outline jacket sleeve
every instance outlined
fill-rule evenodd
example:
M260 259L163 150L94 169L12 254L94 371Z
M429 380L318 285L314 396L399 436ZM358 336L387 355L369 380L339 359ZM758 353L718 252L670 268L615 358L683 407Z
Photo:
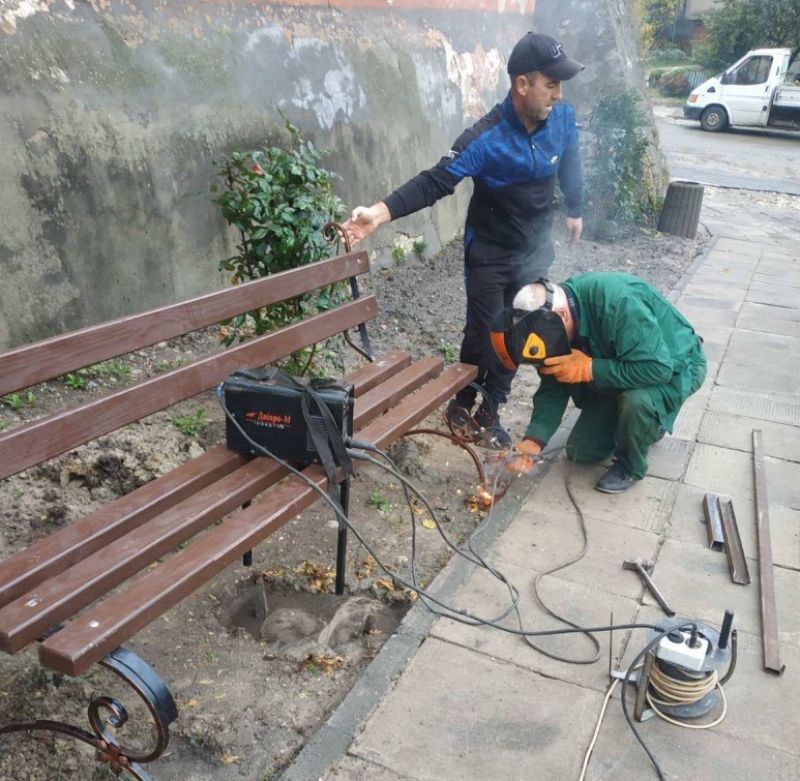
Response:
M612 344L616 355L610 358L594 358L592 364L593 381L598 387L623 390L664 384L670 380L674 371L674 364L669 350L663 338L661 327L649 306L638 297L628 296L620 300L607 319L611 331L606 340Z
M542 376L540 385L533 397L533 412L526 433L527 437L537 440L544 447L553 435L561 423L570 396L568 386L562 383L558 383L552 376Z
M482 172L484 160L483 145L477 140L474 128L464 132L455 142L452 149L434 167L421 172L395 190L383 200L390 213L392 220L408 215L432 205L440 199L453 193L458 183L465 177L476 176Z
M574 113L570 113L568 120L569 125L567 145L559 165L558 175L560 188L564 194L568 217L582 217L584 183L578 138L578 131L575 122Z

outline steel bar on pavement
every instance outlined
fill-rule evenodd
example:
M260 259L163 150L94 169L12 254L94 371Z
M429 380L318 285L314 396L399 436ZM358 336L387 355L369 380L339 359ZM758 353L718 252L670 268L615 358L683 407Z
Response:
M709 543L709 548L718 551L722 551L725 547L725 540L719 506L719 500L716 494L710 493L706 493L703 500L703 508L706 521L706 527Z
M716 496L718 508L718 514L721 520L724 535L725 547L731 578L734 583L745 585L749 584L751 580L743 548L732 501L729 499L723 500Z
M754 429L752 433L755 494L760 586L760 597L762 632L763 663L764 669L779 674L783 672L784 666L780 661L771 545L766 477L763 449L763 436L760 430Z

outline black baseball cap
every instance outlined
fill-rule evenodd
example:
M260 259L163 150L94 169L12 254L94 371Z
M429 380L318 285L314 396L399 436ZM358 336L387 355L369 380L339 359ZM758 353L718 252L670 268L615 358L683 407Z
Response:
M514 47L509 58L507 68L509 75L514 76L535 71L541 72L547 76L563 81L569 80L586 67L584 65L568 57L559 42L550 36L530 31L518 41Z

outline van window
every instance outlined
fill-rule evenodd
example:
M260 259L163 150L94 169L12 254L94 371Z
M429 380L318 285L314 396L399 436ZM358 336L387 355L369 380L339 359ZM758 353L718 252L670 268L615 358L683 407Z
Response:
M740 85L755 85L764 83L768 80L773 60L772 56L762 55L758 55L750 58L729 74L729 78L725 82Z

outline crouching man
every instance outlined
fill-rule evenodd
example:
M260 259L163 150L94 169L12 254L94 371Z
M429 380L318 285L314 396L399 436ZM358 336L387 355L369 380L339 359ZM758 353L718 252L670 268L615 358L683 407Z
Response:
M615 456L611 465L595 486L605 493L620 493L647 474L649 448L671 429L683 402L702 386L706 373L706 361L698 335L684 316L647 283L631 274L600 272L574 276L557 286L545 280L523 287L513 300L513 308L499 314L492 325L492 344L500 359L510 369L522 363L535 363L542 381L533 398L533 412L524 438L517 446L519 468L541 452L560 424L569 399L582 411L569 437L566 450L569 459L585 464Z

